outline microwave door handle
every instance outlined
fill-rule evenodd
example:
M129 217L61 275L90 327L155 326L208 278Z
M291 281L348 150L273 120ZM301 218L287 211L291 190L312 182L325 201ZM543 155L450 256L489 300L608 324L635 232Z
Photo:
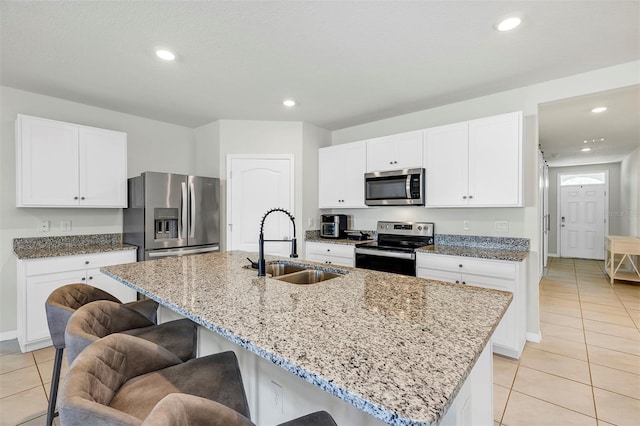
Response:
M190 181L189 185L191 210L190 213L191 213L189 227L189 237L194 239L195 235L196 211L196 196L195 192L194 183Z
M405 189L406 191L406 197L407 199L411 199L411 174L408 174L406 177Z
M179 238L183 239L187 237L182 233L185 231L187 219L187 190L186 183L182 181L181 186L182 197L181 208L182 209L181 216L179 234Z

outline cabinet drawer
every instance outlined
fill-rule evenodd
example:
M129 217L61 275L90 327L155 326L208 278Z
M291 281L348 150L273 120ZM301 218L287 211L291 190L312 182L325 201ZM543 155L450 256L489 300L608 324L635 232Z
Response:
M306 250L308 255L312 254L321 255L344 257L348 257L353 258L355 251L355 246L349 245L338 244L322 243L307 243Z
M26 276L30 276L91 268L99 268L104 266L134 262L136 258L136 254L135 250L127 250L125 251L117 251L105 253L71 256L64 256L52 258L44 258L24 260Z
M315 262L328 264L341 266L345 266L354 267L354 261L353 257L347 257L324 255L314 254L310 254L307 256L307 260Z
M451 272L456 271L460 273L484 275L487 276L512 279L516 278L516 265L512 262L491 260L457 256L418 253L417 260L417 268L437 269Z
M458 272L454 272L442 270L425 268L417 267L417 277L433 280L449 282L455 283L456 281L460 281L462 275Z

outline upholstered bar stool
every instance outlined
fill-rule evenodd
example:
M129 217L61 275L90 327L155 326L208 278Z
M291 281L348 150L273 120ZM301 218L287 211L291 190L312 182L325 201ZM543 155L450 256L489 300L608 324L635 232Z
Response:
M99 300L87 304L79 308L69 319L65 332L65 343L67 350L68 363L72 364L79 354L88 346L99 339L114 333L123 333L138 337L155 343L175 354L180 360L185 361L196 356L197 344L197 329L195 323L187 319L176 320L157 325L153 324L143 315L127 306L106 300Z
M97 340L80 353L68 370L61 387L59 406L61 424L68 426L103 425L141 425L159 401L171 393L184 393L215 401L249 418L249 409L236 356L230 351L192 359L184 362L174 354L157 344L131 335L116 333Z
M60 287L51 293L45 303L45 308L50 335L55 349L55 354L47 415L47 426L51 425L56 414L55 409L58 390L58 386L62 364L62 358L65 347L65 328L70 317L77 309L86 304L98 300L107 300L117 303L121 303L118 299L109 293L89 285L81 283L74 283ZM130 302L125 305L145 316L151 323L155 323L157 314L157 303L151 300L142 300L144 301Z
M248 418L224 405L214 401L187 394L174 393L168 395L161 400L142 423L143 426L255 426L253 422ZM321 410L289 421L278 426L336 426L335 422L329 413Z

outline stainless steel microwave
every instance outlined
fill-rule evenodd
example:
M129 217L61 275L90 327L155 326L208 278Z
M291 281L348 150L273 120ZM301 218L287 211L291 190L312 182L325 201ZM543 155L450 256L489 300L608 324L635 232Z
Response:
M370 206L393 205L425 205L425 199L424 195L425 189L424 180L426 171L422 168L406 169L391 171L374 172L365 174L365 204Z

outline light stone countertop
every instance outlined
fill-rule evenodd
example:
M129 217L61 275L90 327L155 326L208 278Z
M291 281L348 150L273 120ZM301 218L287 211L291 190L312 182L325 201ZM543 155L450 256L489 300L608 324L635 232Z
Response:
M481 247L470 247L450 245L439 245L435 245L422 247L416 250L418 252L467 257L472 257L485 259L511 261L520 262L527 258L529 254L529 250L517 250L505 248Z
M348 274L313 285L296 285L257 275L257 271L243 268L248 264L246 257L257 258L255 253L235 251L169 258L101 268L106 274L258 355L362 410L392 425L436 425L446 412L512 300L512 293L347 267L339 267ZM302 263L330 271L327 265L295 259L280 258L286 263Z

